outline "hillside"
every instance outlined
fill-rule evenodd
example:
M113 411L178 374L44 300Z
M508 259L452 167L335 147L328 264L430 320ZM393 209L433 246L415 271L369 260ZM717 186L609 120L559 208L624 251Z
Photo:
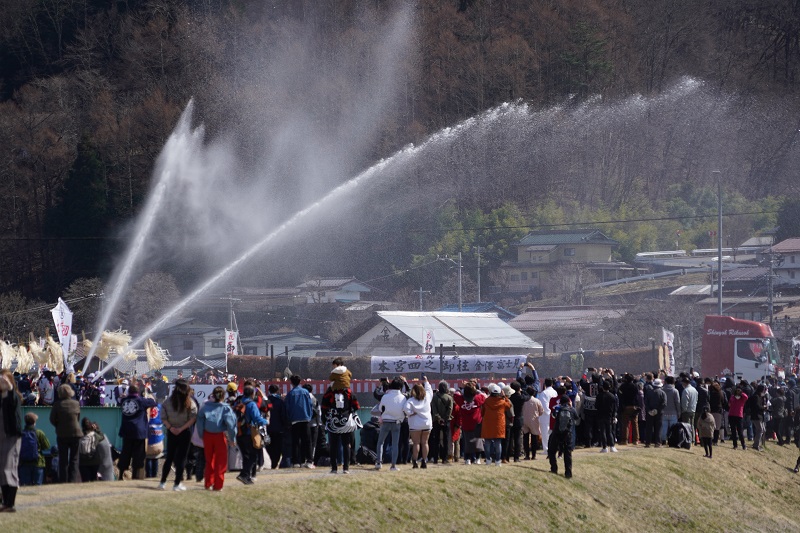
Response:
M186 493L158 492L155 480L21 488L17 498L18 513L4 516L4 522L10 530L22 530L34 520L39 531L77 530L90 524L119 528L135 523L139 529L150 531L218 531L220 527L278 531L380 531L392 528L441 531L590 529L601 531L748 531L780 532L796 530L800 477L791 472L797 458L796 447L769 445L765 453L735 451L727 444L716 447L711 461L702 457L702 448L686 450L625 447L617 454L600 454L595 450L577 450L574 456L574 477L570 480L551 474L545 458L499 466L432 465L426 472L401 465L400 472L376 471L354 466L352 476L329 476L326 470L283 470L259 474L256 486L242 486L229 473L222 493L207 492L192 481Z
M108 277L130 238L130 226L151 196L175 147L164 147L184 114L193 144L172 173L184 181L148 243L148 270L171 272L184 292L254 241L357 175L379 176L262 254L272 267L247 273L248 284L292 286L315 274L383 280L430 252L452 255L494 245L497 230L596 224L623 243L619 256L671 246L678 231L689 244L707 247L716 207L716 179L724 182L726 236L736 243L774 225L780 202L797 195L798 126L792 119L800 109L796 93L800 70L798 6L778 1L695 2L688 0L625 1L431 0L399 2L218 0L35 1L9 0L0 13L0 143L9 148L0 167L0 227L0 290L52 300L78 278ZM404 278L381 288L387 291L418 289L420 279ZM519 213L514 217L478 217L509 206ZM504 260L500 246L485 256L491 268ZM438 287L445 276L440 272L420 277ZM486 267L484 283L496 272Z

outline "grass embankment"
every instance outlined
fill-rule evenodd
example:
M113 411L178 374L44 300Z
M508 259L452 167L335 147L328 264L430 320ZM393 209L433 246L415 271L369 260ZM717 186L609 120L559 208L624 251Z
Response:
M665 448L621 447L619 454L599 454L597 450L576 450L572 480L551 474L545 457L497 467L482 465L430 466L429 470L414 470L402 464L400 472L374 471L365 467L352 467L352 476L329 476L327 468L262 473L254 486L243 486L228 473L225 490L219 494L202 490L202 484L188 483L189 490L182 493L156 491L156 481L134 481L20 488L17 501L18 513L0 515L5 531L75 531L118 528L132 528L139 531L238 531L401 531L406 529L448 531L536 531L567 527L605 531L796 531L800 520L800 476L791 472L797 457L797 447L769 444L766 453L734 451L729 443L716 447L713 460L704 459L701 447L688 451Z

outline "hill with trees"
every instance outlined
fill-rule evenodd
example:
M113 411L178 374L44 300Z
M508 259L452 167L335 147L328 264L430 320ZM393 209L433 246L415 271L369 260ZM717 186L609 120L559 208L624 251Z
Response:
M446 300L451 270L427 266L437 255L464 253L475 266L477 246L484 252L483 284L503 285L496 271L511 242L529 230L592 225L622 243L618 258L629 259L639 250L708 247L716 213L716 179L723 179L727 238L733 245L766 229L798 227L796 210L788 199L797 198L800 60L800 6L776 0L733 0L728 2L595 0L421 0L413 2L226 0L5 0L0 18L0 143L7 148L0 162L0 290L51 301L77 279L109 276L131 223L151 189L153 165L184 108L192 98L208 139L225 139L245 172L240 180L268 178L280 201L264 204L282 220L336 186L411 143L420 147L434 134L496 109L501 118L484 116L480 134L456 138L405 163L394 183L376 188L339 223L315 226L300 246L289 246L271 255L271 283L296 283L310 275L355 275L402 299L422 284L444 288L435 298ZM203 273L175 276L179 290L192 286ZM474 265L464 270L475 281Z

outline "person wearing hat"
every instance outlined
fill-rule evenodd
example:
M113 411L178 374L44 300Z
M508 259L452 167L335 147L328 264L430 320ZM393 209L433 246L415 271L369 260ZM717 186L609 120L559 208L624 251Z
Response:
M489 387L489 396L481 407L483 420L481 428L481 436L484 440L485 452L487 464L494 462L495 466L501 466L502 450L502 443L505 438L506 430L506 411L511 408L511 402L503 395L502 390L498 384L491 384Z
M652 387L645 387L645 410L646 414L645 429L642 440L647 448L652 444L656 447L661 447L661 428L663 416L663 412L667 405L667 396L663 389L663 384L661 379L657 378L652 381Z

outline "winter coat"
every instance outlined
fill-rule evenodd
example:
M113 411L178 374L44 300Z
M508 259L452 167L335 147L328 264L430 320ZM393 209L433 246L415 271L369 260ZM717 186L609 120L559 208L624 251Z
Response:
M404 420L405 416L403 409L406 403L406 397L400 390L394 389L390 389L383 395L379 406L381 413L381 422L401 422Z
M652 387L645 390L645 412L649 413L654 410L658 411L658 413L662 413L666 407L667 403L667 396L662 387Z
M680 417L681 411L681 401L679 391L671 384L667 384L663 386L663 390L666 396L666 404L661 415L668 416Z
M201 408L198 414L196 425L198 435L201 439L206 431L210 433L219 433L226 432L230 442L235 441L236 433L236 416L231 407L225 402L206 401Z
M74 399L63 399L56 402L53 406L50 413L50 422L55 428L57 438L65 439L66 438L79 438L83 436L83 432L80 423L80 405L78 401Z
M716 427L715 421L713 416L709 413L705 419L702 415L698 418L697 425L698 432L700 438L712 438Z
M544 409L540 401L534 396L532 396L523 404L521 416L523 427L528 428L533 435L540 435L541 433L539 421L539 417L544 413Z
M729 416L743 418L744 414L744 407L748 399L748 395L743 392L738 399L735 395L730 397L729 404Z
M597 411L597 416L599 420L608 421L612 420L616 416L617 410L617 397L609 391L603 391L598 394L596 403Z
M284 400L287 415L289 422L293 423L295 422L310 421L313 415L313 403L310 392L298 385L291 390L286 396Z
M431 412L433 420L436 424L441 425L450 421L452 417L453 407L453 398L449 393L445 392L437 391L433 396L431 403Z
M138 440L147 438L148 430L147 410L157 405L156 400L149 398L144 398L136 394L127 396L120 401L121 412L122 416L118 435L124 439L134 439Z
M498 396L492 395L486 399L482 407L482 416L483 420L481 428L481 438L488 439L505 438L506 432L506 418L505 414L506 410L511 408L511 402L503 396Z
M404 411L408 418L409 431L426 430L432 430L433 424L431 410L431 403L434 397L431 385L425 380L425 396L421 401L412 396L406 402L404 406Z
M686 412L690 412L695 413L697 409L698 401L698 391L690 385L684 389L681 394L681 414Z
M486 399L484 395L480 394L476 394L472 400L468 400L464 397L456 398L456 401L459 402L459 411L460 425L463 431L468 432L474 431L478 425L482 423L482 407Z

